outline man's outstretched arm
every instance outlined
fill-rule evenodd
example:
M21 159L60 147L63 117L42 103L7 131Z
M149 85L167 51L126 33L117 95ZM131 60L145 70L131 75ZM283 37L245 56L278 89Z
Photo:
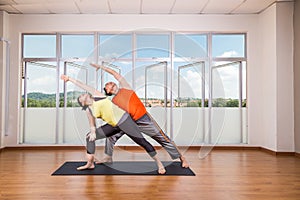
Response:
M90 63L90 65L94 67L98 70L101 69L109 73L114 76L115 79L120 83L120 87L128 89L131 89L131 87L128 82L127 82L123 76L114 70L108 67L101 65L96 64L94 63Z

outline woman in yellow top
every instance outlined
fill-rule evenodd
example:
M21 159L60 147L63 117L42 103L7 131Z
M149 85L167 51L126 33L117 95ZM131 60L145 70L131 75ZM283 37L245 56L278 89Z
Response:
M90 86L87 85L79 81L69 77L63 74L60 78L66 82L69 81L90 93L91 94L83 94L78 97L78 102L81 107L85 110L89 120L90 128L90 132L86 135L87 149L87 156L88 160L86 165L77 168L78 170L89 169L93 169L94 167L95 140L106 138L118 133L123 132L129 136L132 140L144 148L147 152L155 161L157 165L159 174L165 174L166 171L163 165L156 155L157 154L154 148L141 134L139 129L128 113L123 110L111 102L104 94ZM100 127L96 128L96 118L99 118L108 123Z

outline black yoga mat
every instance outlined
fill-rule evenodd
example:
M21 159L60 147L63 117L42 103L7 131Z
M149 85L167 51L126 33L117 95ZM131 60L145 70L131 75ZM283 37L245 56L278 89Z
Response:
M155 162L151 162L147 161L143 162L129 162L123 161L121 162L117 162L95 165L95 169L88 169L79 171L75 168L86 164L86 162L66 162L51 175L160 175L157 171L157 167ZM195 173L189 168L182 168L180 162L162 162L166 170L166 174L162 175L163 176L169 175L174 176L195 176Z

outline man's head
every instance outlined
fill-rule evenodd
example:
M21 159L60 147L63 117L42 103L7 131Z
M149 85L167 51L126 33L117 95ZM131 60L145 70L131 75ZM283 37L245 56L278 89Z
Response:
M105 94L109 96L114 95L118 92L118 87L116 83L112 82L107 82L109 83L106 83L104 88Z
M82 108L84 110L86 110L88 106L92 105L93 101L93 99L91 95L86 93L85 94L81 94L77 99L78 103Z

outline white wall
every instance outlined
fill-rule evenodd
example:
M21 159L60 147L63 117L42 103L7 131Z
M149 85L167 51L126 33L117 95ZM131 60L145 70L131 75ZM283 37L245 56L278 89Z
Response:
M262 14L258 15L10 15L9 37L12 42L11 69L11 83L14 83L14 88L11 88L10 99L11 104L10 109L9 136L5 138L5 145L13 145L17 144L18 134L20 130L19 124L20 86L20 65L21 33L47 32L98 31L131 31L151 28L155 29L180 32L189 31L202 31L247 32L248 47L247 51L248 59L247 73L248 83L247 95L249 108L248 113L248 123L249 145L262 146L273 150L277 150L277 123L278 119L277 94L278 93L277 82L277 44L278 38L276 34L277 28L276 19L277 9L275 4ZM285 123L288 119L282 119L281 129L290 125ZM290 144L283 142L281 148L290 149L290 146L282 147ZM289 76L285 76L279 81L283 81ZM286 114L290 116L290 110ZM281 92L285 87L280 89ZM290 87L289 83L286 87Z
M277 151L283 152L287 151L294 152L294 104L293 65L293 13L294 9L293 1L288 3L278 3L276 6L276 50L277 74L276 78L277 98Z
M294 90L294 94L295 120L295 151L299 153L300 153L300 86L299 88L300 82L300 1L298 0L295 2L294 13L294 41Z
M4 147L3 141L5 140L3 138L5 134L5 111L4 113L5 107L5 97L6 89L5 91L6 85L6 47L6 43L2 41L0 41L0 96L0 110L1 108L0 117L0 148ZM8 34L8 14L5 12L1 12L0 10L0 25L1 23L0 30L0 37L7 38Z
M261 31L260 44L261 51L260 62L260 70L256 72L259 76L259 83L261 86L257 88L260 92L260 99L261 103L258 107L261 113L260 117L261 137L261 146L274 151L294 151L294 119L293 78L293 2L276 3L260 15L259 26Z
M1 94L0 101L0 106L1 110L0 115L0 149L3 145L2 144L2 138L4 131L4 112L2 112L2 108L4 107L4 102L5 92L4 88L5 84L5 78L4 73L5 75L5 71L4 54L3 56L4 52L5 44L2 42L1 41L0 48L0 96ZM3 17L4 13L2 11L0 14L0 24L3 24L4 16ZM3 26L0 26L0 35L3 35Z
M260 76L257 80L257 93L255 96L257 101L257 105L254 105L257 112L255 113L259 118L257 130L259 134L257 139L260 139L260 146L276 151L276 127L277 123L276 118L277 114L276 109L276 17L275 19L276 11L276 6L272 6L260 15L259 23L260 35L259 42L260 40L260 45L257 46L256 51L260 52L259 62L258 67L256 71L257 76Z

